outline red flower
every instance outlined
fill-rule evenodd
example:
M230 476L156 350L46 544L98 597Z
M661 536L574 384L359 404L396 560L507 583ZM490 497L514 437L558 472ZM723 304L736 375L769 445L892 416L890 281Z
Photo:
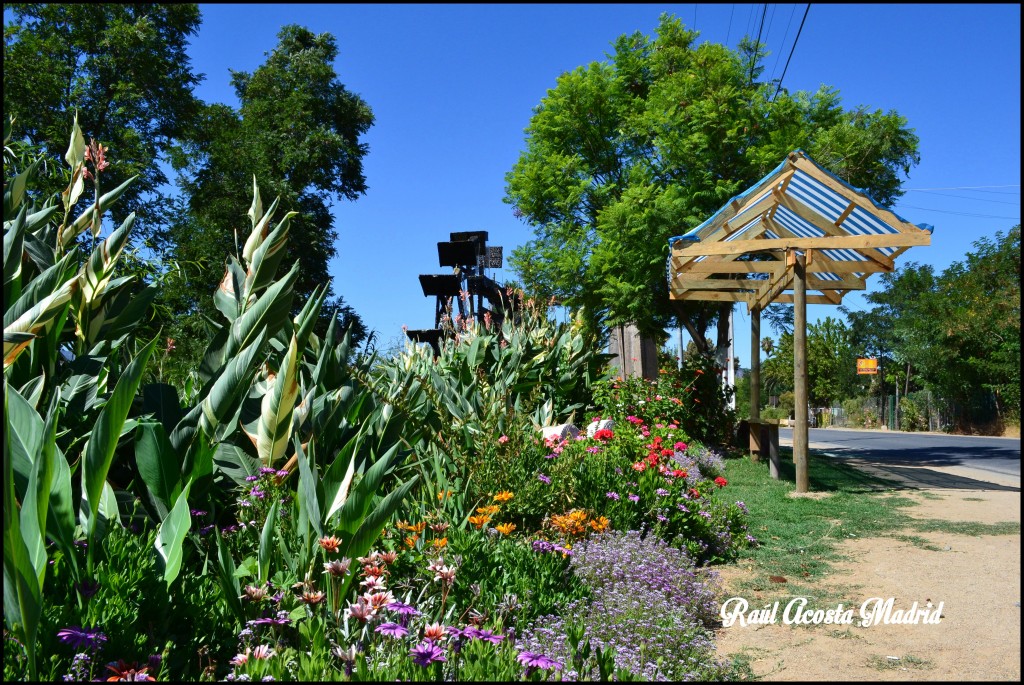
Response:
M594 435L595 439L603 441L611 440L614 436L613 431L608 429L601 429L596 431Z
M727 485L727 481L724 477L718 476L714 481L717 486L721 488L721 487L725 487Z
M156 681L153 677L148 674L148 667L138 668L137 662L126 662L120 659L117 663L111 662L106 666L114 675L107 678L107 681Z

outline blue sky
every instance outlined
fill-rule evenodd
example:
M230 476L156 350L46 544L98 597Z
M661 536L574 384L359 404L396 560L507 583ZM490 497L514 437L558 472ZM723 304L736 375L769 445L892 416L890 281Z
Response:
M194 70L207 76L196 92L202 99L236 105L228 69L252 71L264 61L282 24L294 23L336 36L340 53L335 65L340 81L370 104L377 121L365 138L370 150L364 162L369 192L357 201L336 203L337 257L330 263L335 288L387 345L401 337L401 327L430 328L433 322L433 300L423 297L417 275L440 272L435 245L453 231L487 230L491 245L503 245L506 255L533 235L503 201L505 177L524 147L524 130L535 107L562 72L605 58L615 37L638 30L652 37L660 14L667 11L701 32L700 40L735 45L744 34L757 35L763 4L446 5L202 4L202 28L189 47ZM913 248L897 260L932 264L938 272L963 257L975 241L1020 222L1020 5L812 5L785 75L784 86L791 90L816 90L822 83L838 88L848 109L860 105L902 113L920 138L921 161L904 185L909 191L894 209L909 221L935 225L932 246ZM762 38L769 50L764 78L781 77L806 5L768 5ZM749 321L743 307L737 307L737 342L743 367ZM810 320L839 315L834 307L809 306ZM843 302L854 309L867 308L862 295L851 292ZM507 268L494 273L500 279L515 277Z

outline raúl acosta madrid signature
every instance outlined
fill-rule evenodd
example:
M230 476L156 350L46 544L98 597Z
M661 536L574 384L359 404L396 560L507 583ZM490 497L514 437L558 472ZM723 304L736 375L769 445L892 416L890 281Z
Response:
M867 627L885 624L918 625L937 625L943 617L943 601L935 606L929 601L922 608L916 600L907 608L897 608L894 598L871 597L861 604L858 611L851 607L847 608L842 604L826 609L808 607L808 597L795 597L782 608L779 601L752 610L746 599L739 597L732 597L723 602L720 615L724 627L776 624L781 617L782 624L791 625L795 624L808 625L815 624L856 625Z

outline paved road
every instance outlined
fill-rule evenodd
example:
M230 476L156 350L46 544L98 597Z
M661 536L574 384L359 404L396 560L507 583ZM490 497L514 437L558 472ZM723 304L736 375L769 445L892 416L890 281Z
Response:
M931 433L907 433L891 431L861 430L848 430L833 428L809 429L809 441L812 449L821 449L840 457L855 457L864 462L884 466L940 467L962 467L1020 479L1021 443L1020 438L1005 438L962 436ZM791 445L792 429L780 428L780 443Z

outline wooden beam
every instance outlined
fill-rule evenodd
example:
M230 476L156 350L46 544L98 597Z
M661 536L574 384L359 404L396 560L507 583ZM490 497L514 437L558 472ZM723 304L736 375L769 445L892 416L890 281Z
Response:
M764 280L746 279L678 278L673 279L671 284L674 289L710 289L733 290L752 290L756 289L768 281Z
M748 312L755 308L762 309L772 302L775 298L785 290L792 281L793 275L793 270L787 267L787 270L774 276L763 284L758 290L755 297L748 302ZM787 254L787 265L789 262L789 258L796 255L793 251Z
M744 238L746 240L752 240L756 239L763 234L767 227L763 221L761 224L749 230L747 234ZM683 260L678 263L678 271L686 271L696 262ZM709 243L719 242L723 239L716 240L710 238ZM726 257L726 259L735 259L737 255L734 255L730 257ZM698 242L697 244L702 244Z
M822 295L807 295L806 300L808 304L833 305L837 303ZM773 300L773 304L794 304L794 295L790 294L781 294Z
M841 237L836 236L750 240L740 240L710 244L698 244L686 248L674 250L674 257L684 258L696 256L739 254L772 250L801 249L815 248L860 250L866 248L929 245L931 236L924 230L916 234L908 233L851 236Z
M761 310L755 308L750 313L751 323L750 396L750 420L751 428L750 433L752 437L756 434L758 438L757 451L750 451L751 460L755 462L759 461L760 452L763 448L760 444L760 425L754 425L760 418L760 336ZM748 443L754 442L751 438Z
M793 455L795 466L796 493L805 493L809 490L808 465L808 448L809 442L808 419L808 387L806 330L807 328L805 266L803 256L797 256L794 268L794 329L793 333L794 353L794 409L795 425L792 432L793 438Z
M753 293L735 292L727 292L711 290L681 290L683 291L670 290L670 299L679 300L713 301L724 302L747 302L753 295Z
M734 260L726 261L719 259L708 259L703 261L691 263L686 270L686 274L709 273L774 273L785 269L785 263L780 261L741 262Z

